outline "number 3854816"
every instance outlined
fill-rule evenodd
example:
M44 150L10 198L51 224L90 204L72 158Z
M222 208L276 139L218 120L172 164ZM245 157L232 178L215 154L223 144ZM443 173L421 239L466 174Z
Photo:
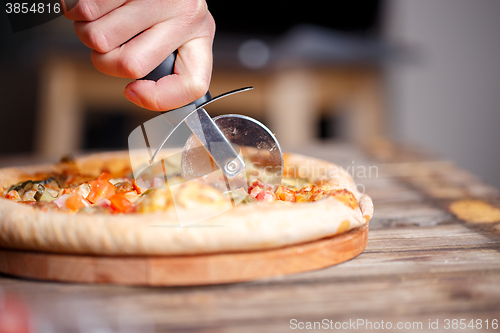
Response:
M491 328L494 329L498 329L499 326L498 319L488 320L489 319L484 320L480 319L467 321L466 319L455 319L449 320L451 319L444 319L444 329L451 329L455 330L460 329L487 329Z
M13 13L16 14L25 14L29 13L40 14L47 13L49 14L56 13L56 14L61 12L61 8L60 3L52 3L54 4L49 3L45 4L46 3L19 3L13 2L15 3L6 3L6 13L9 14Z

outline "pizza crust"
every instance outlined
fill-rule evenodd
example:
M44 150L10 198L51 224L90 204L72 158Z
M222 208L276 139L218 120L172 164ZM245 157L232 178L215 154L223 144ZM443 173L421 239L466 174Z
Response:
M316 172L320 177L333 175L332 170L336 169L338 173L331 180L355 194L359 207L352 208L332 197L320 201L296 204L284 202L242 204L208 220L182 228L177 221L175 211L171 210L162 213L102 215L71 214L59 212L43 212L32 207L4 199L0 199L0 247L25 250L74 254L118 255L183 255L260 250L280 247L307 242L335 235L357 227L369 221L373 214L373 204L369 197L358 192L351 177L334 164L300 155L288 154L284 156L286 164L309 169L310 174ZM110 171L119 170L128 164L128 152L92 155L78 160L76 165L83 170L98 173L105 164ZM59 171L64 166L39 166L19 169L0 169L0 185L6 187L37 173Z

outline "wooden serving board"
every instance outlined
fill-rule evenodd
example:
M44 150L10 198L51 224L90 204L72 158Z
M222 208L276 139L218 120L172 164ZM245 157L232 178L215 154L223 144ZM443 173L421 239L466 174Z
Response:
M368 237L368 223L343 234L310 242L271 250L184 256L156 256L146 257L100 256L56 254L0 249L0 272L11 275L42 280L83 283L103 283L129 285L162 286L180 286L217 284L241 282L262 278L304 272L323 268L349 260L363 252L367 245Z

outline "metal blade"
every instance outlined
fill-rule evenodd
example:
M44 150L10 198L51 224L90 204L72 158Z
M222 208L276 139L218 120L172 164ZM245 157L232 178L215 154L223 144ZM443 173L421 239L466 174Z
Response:
M241 155L248 161L250 161L250 165L246 164L247 174L251 177L247 180L252 184L252 177L264 181L275 189L280 185L283 173L283 159L281 149L275 137L270 130L261 123L249 117L241 115L224 115L213 118L214 121L228 141L238 146L241 150ZM192 136L187 142L184 148L181 162L182 168L182 176L186 179L195 179L214 172L216 170L209 156L202 148L204 144ZM220 188L220 184L213 186Z
M223 172L227 178L232 179L245 169L245 164L244 162L224 135L221 130L203 108L199 108L196 112L192 113L185 121L193 133L202 144L210 156Z
M165 113L160 116L154 118L143 125L141 131L137 128L137 133L134 137L133 146L141 146L146 145L150 152L155 151L151 154L149 164L153 163L158 153L163 147L172 134L179 126L184 121L203 144L209 154L224 173L226 177L231 178L235 177L245 169L245 165L243 160L239 158L238 154L220 131L203 107L221 98L237 93L253 89L253 87L246 87L228 92L215 97L197 107L193 105L189 105ZM158 138L162 136L163 140L148 140L148 137ZM218 149L210 149L212 143L217 143ZM140 140L141 132L144 136L144 139ZM158 125L159 128L164 127L163 131L157 129ZM131 141L129 136L129 149L131 146ZM151 129L146 128L147 123ZM167 124L165 127L165 120Z

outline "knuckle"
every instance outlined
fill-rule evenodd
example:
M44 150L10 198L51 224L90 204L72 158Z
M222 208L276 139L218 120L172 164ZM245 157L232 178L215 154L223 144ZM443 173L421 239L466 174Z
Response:
M99 11L97 6L94 2L86 0L80 0L78 4L78 13L81 18L86 21L93 21L99 18Z
M216 29L216 25L215 21L210 13L209 14L206 21L205 27L209 34L209 35L213 37L215 34Z
M109 46L107 39L105 35L101 30L94 28L90 26L85 33L87 39L90 47L94 50L100 53L106 53L110 51Z
M212 37L212 39L215 34L216 27L214 17L213 19L212 15L208 15L210 16L207 23L207 27L211 37Z
M127 56L121 59L119 64L121 71L126 77L134 79L138 79L143 77L147 74L144 69L140 60L137 56Z
M184 15L183 16L185 25L192 25L201 23L205 18L207 16L208 10L206 2L203 0L186 0L183 4Z

